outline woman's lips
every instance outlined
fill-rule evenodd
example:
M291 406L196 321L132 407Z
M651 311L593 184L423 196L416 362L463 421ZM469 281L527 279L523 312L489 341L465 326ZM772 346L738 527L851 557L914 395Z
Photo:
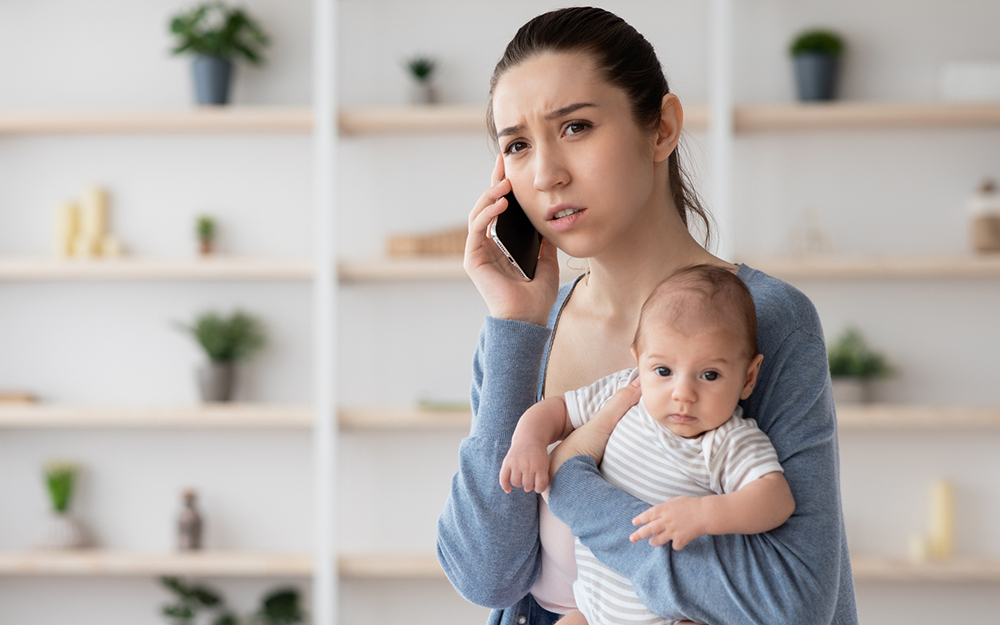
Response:
M549 208L547 222L554 231L563 232L575 226L583 217L586 211L585 208L565 204L561 204Z

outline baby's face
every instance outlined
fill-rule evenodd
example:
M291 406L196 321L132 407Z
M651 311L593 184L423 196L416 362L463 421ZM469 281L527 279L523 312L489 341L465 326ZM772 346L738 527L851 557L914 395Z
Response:
M739 333L724 327L702 325L685 334L664 323L660 323L645 334L641 351L637 355L643 402L653 418L676 434L685 437L693 437L721 426L730 418L739 400L748 397L753 390L762 357L758 355L752 362L747 362L743 341Z

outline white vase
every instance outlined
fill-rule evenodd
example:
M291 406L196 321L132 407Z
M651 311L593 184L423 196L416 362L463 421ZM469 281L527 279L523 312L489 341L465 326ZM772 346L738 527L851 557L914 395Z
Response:
M45 523L41 541L37 546L44 549L71 549L83 547L86 543L85 535L82 527L78 521L67 513L52 512Z
M867 403L872 402L872 384L870 380L853 377L832 377L832 386L835 405L845 405Z
M434 104L438 101L436 90L432 83L424 81L416 81L411 86L411 103L417 105L427 105Z

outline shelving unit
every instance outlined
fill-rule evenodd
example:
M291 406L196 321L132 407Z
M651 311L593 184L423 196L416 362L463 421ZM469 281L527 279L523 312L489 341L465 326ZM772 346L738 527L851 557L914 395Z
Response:
M314 412L311 406L224 403L204 405L180 406L105 406L50 404L44 403L6 404L0 403L0 429L102 429L106 428L131 429L310 429L314 421Z
M117 259L0 258L0 282L71 281L307 281L313 277L312 263L306 260L228 257L219 255L206 258L158 258L124 257Z

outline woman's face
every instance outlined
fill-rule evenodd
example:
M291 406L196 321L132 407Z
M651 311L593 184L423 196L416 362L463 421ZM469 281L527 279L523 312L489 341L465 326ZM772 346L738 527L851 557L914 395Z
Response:
M510 69L497 81L493 98L493 112L506 174L521 205L539 232L571 256L583 258L599 256L616 242L627 241L629 232L643 225L643 219L663 206L657 207L657 192L663 195L666 185L665 175L657 191L656 156L656 133L643 131L634 123L629 100L623 91L605 81L587 54L543 53Z

